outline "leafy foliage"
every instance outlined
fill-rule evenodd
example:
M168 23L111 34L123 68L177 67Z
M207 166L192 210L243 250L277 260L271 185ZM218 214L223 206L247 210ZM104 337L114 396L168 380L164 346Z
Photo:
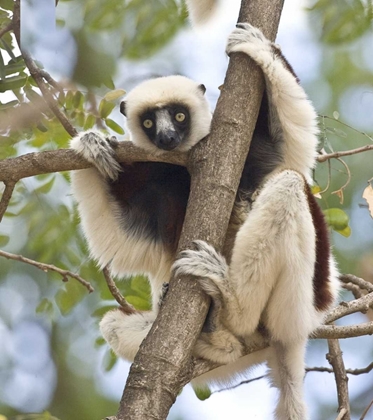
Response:
M327 43L333 44L337 44L346 42L350 42L360 37L370 29L372 25L373 15L373 6L371 1L357 0L339 0L337 3L329 0L319 0L309 9L318 13L321 26L323 40Z

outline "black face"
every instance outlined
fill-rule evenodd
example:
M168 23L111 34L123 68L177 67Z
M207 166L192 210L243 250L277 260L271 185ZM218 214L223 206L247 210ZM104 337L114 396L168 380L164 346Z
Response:
M144 112L140 117L140 123L142 128L150 141L160 149L169 151L174 149L187 139L190 131L190 114L188 110L185 106L177 104L171 104L164 107L150 109Z

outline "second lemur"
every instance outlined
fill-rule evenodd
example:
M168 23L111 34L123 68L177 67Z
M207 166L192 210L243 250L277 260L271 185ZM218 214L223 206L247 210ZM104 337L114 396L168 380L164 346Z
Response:
M201 333L195 348L195 355L226 366L214 370L200 378L200 382L227 381L255 363L267 361L273 383L281 391L275 417L282 420L305 420L307 415L303 398L304 352L309 334L320 325L336 297L338 288L337 271L330 250L327 230L322 214L308 186L315 163L317 140L316 113L291 68L277 47L265 38L259 30L248 24L239 24L228 39L227 54L241 52L252 58L264 72L266 88L251 146L242 176L232 219L240 226L235 237L230 264L209 245L201 241L196 241L196 249L183 252L175 262L176 252L190 189L190 178L185 168L167 164L141 162L130 165L120 164L115 160L115 145L96 132L85 133L72 140L71 147L96 166L72 173L72 187L91 254L102 268L109 265L112 274L118 277L141 273L149 275L152 292L153 311L125 315L120 309L108 312L100 323L102 334L115 352L128 360L132 360L155 319L163 283L169 281L172 268L179 274L191 274L202 278L200 285L219 307L215 331ZM204 86L178 75L146 81L131 91L122 106L133 143L154 153L166 153L171 150L188 150L209 133L211 115L204 94ZM245 350L259 327L270 337L271 348L245 356Z

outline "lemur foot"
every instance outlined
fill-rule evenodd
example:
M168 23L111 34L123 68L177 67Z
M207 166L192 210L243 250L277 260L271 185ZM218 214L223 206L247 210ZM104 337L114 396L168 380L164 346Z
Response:
M216 252L214 248L203 241L194 241L193 243L197 250L187 250L181 252L179 257L175 262L172 268L175 272L176 275L192 275L200 278L199 282L204 291L214 299L220 299L222 293L224 294L225 285L228 274L228 266L223 256Z
M236 28L230 35L227 42L226 51L228 55L234 52L242 52L248 55L258 63L262 67L273 61L272 43L267 39L259 29L248 23L238 23Z
M155 319L156 314L152 312L136 312L130 315L126 314L118 308L110 311L105 314L99 324L101 334L112 349L117 355L132 362L136 354L141 343L149 331Z
M80 154L87 160L93 164L105 178L109 178L112 180L116 180L121 169L120 165L115 158L115 149L118 144L116 137L105 138L98 132L92 132L84 132L80 134L71 141L70 147Z

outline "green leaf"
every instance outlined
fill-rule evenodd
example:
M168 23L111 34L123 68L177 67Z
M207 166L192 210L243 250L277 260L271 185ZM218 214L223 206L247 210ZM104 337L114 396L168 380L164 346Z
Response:
M98 337L95 341L95 347L97 348L102 346L106 344L106 342L104 338L102 337Z
M5 79L6 74L5 70L5 66L1 50L0 51L0 79Z
M91 315L93 317L102 318L103 315L107 312L114 309L118 309L118 306L112 305L108 305L100 307L94 311Z
M124 133L124 129L120 126L114 121L108 118L106 118L105 121L106 125L114 131L119 134L123 135Z
M35 189L35 192L45 194L49 192L52 188L56 178L54 175L48 182L39 187Z
M7 109L12 108L18 104L20 102L17 100L13 100L4 104L0 104L0 110L4 110Z
M72 91L68 91L66 95L65 105L66 105L67 110L71 110L73 107L73 103L74 93Z
M14 76L5 78L4 80L0 80L0 92L5 92L9 90L13 90L18 89L24 86L27 80L27 76L25 75L17 75L19 76Z
M122 89L117 89L115 90L109 91L109 92L105 94L104 99L107 101L114 101L120 98L126 94L126 91Z
M343 231L348 227L349 219L348 215L341 209L339 208L332 208L324 210L324 213L326 221L330 227L334 230L339 232Z
M96 122L96 118L93 114L89 114L86 118L85 122L84 123L83 129L85 130L89 130L90 129L94 126Z
M84 96L81 91L76 91L73 97L73 107L77 109L82 109L84 101Z
M86 294L86 289L81 285L74 279L69 279L65 286L65 289L61 289L56 293L55 298L56 303L62 314L64 316L68 315L73 309L82 299Z
M4 235L0 235L0 247L4 247L8 243L10 238L8 237L10 236Z
M335 229L335 231L345 237L349 237L351 234L351 230L350 226L347 226L347 227L341 230L339 230Z
M48 315L49 317L53 316L54 312L53 304L49 299L45 298L43 298L39 304L36 309L36 313L41 314L39 313L44 313Z
M1 7L6 10L13 11L14 4L14 0L1 0Z
M117 356L110 350L106 352L103 360L103 364L104 370L108 372L108 371L112 370L112 369L118 360Z
M99 105L99 114L101 118L107 118L114 108L115 108L116 104L108 101L104 99L102 99Z
M138 310L148 310L150 309L150 305L149 301L138 296L134 296L130 295L131 296L126 296L126 298L127 302L131 304Z
M199 400L203 401L207 399L211 396L211 391L207 386L202 388L198 387L193 388L194 391L196 395Z

